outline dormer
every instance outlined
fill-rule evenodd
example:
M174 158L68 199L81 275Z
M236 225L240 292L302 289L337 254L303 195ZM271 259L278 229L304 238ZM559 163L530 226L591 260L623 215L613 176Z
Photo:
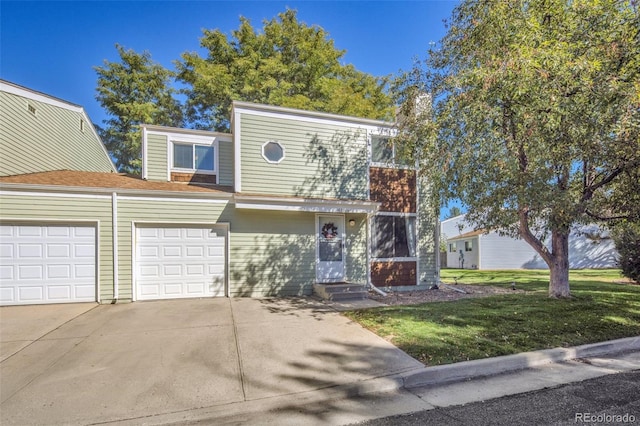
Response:
M233 186L233 149L232 138L230 134L214 132L149 125L142 125L142 152L143 156L142 169L142 178L149 180L166 181L207 184L229 186Z

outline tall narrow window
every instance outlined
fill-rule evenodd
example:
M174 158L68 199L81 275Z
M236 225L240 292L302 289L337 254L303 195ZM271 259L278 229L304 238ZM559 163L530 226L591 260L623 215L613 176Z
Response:
M372 256L375 258L393 258L416 257L416 236L415 224L416 218L413 216L394 216L381 214L375 216L372 220Z

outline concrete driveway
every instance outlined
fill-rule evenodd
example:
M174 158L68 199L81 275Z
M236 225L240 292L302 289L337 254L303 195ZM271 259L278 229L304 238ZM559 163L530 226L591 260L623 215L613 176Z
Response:
M342 316L323 303L308 299L237 299L218 298L145 302L117 305L82 304L0 308L1 363L0 368L0 424L80 424L140 419L158 414L178 413L206 407L220 407L229 404L297 394L383 378L423 367L420 363L385 341Z

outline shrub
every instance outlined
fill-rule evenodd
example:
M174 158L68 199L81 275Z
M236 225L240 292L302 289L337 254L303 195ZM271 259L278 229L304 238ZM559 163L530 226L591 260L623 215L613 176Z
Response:
M619 225L614 229L613 236L616 247L619 254L619 265L622 271L622 274L640 284L640 223L625 223Z

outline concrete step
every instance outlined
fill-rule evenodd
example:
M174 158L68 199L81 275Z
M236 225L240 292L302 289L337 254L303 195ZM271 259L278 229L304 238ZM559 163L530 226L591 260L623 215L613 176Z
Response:
M359 300L367 298L367 290L365 284L349 283L337 283L335 284L314 284L314 291L317 295L326 300L331 300L335 301L340 300Z

